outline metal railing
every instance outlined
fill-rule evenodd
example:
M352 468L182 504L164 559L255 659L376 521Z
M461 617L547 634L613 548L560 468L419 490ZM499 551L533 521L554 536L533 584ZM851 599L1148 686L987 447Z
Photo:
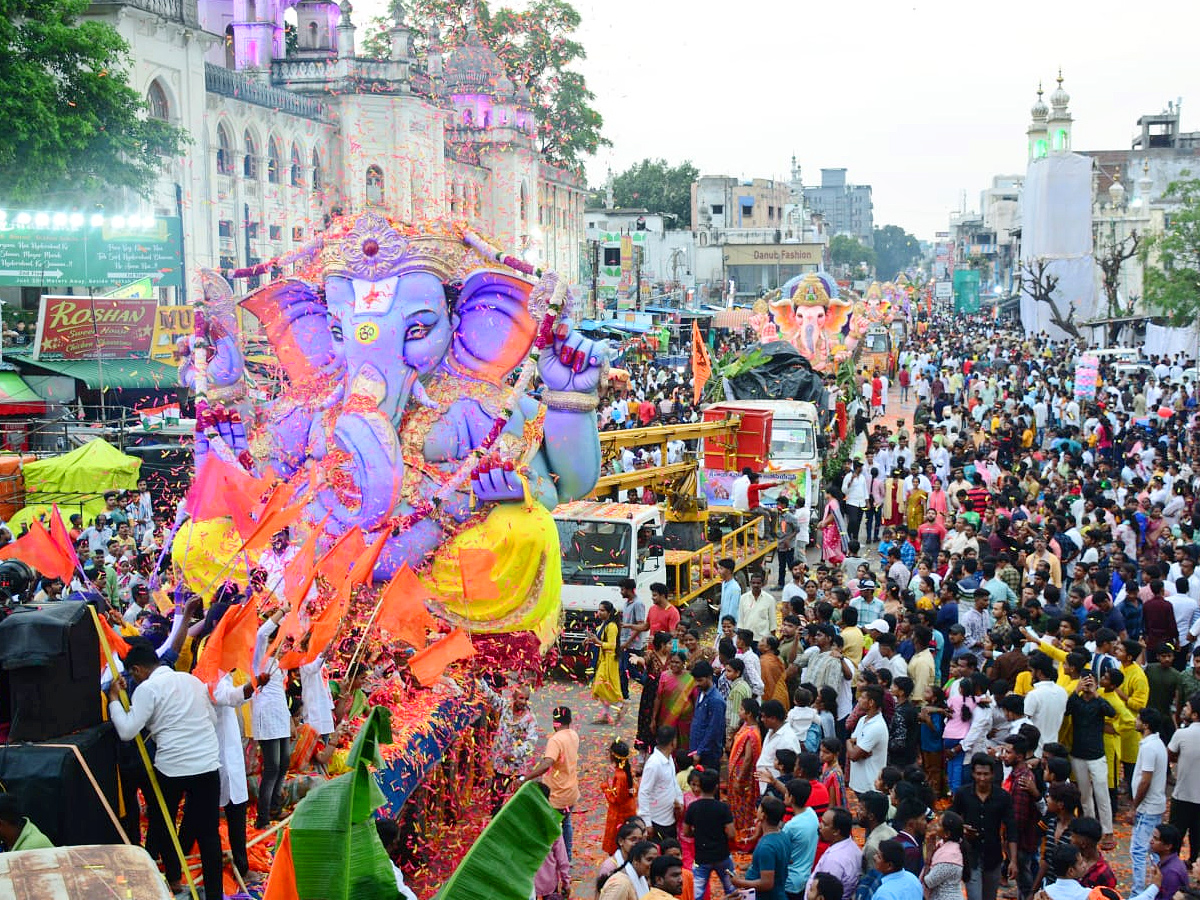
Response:
M293 115L325 122L331 121L331 114L328 107L319 101L265 84L254 76L232 70L210 63L205 63L206 91L240 100L244 102Z

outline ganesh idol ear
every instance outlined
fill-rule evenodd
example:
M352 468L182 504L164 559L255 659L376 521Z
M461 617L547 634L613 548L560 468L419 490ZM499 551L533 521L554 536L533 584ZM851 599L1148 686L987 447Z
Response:
M832 299L827 309L827 330L840 332L844 331L849 322L854 305L850 303Z
M299 279L281 279L253 292L241 302L241 306L257 318L265 330L269 341L286 373L294 383L320 378L336 377L339 366L344 359L336 350L330 328L329 313L313 286Z
M537 327L529 313L528 306L532 285L506 273L494 270L483 270L471 274L464 282L453 308L457 321L450 354L451 363L464 374L498 384L526 358L532 344Z

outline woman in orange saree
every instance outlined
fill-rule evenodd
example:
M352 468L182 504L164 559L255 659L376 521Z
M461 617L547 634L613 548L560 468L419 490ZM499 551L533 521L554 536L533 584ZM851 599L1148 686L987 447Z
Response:
M759 724L760 705L752 698L746 698L742 702L739 714L742 724L734 737L729 756L727 799L733 815L735 831L735 847L744 850L748 848L756 830L759 790L754 771L756 762L762 750L762 740Z

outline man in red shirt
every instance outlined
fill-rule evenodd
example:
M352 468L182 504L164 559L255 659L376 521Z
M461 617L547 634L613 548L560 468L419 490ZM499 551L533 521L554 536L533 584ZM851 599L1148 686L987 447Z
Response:
M669 601L667 584L662 583L653 583L650 587L652 595L652 606L648 609L646 621L651 639L656 633L663 632L672 635L680 620L680 612Z
M647 426L654 420L657 410L656 405L647 398L641 401L638 408L638 416L639 420L643 426Z

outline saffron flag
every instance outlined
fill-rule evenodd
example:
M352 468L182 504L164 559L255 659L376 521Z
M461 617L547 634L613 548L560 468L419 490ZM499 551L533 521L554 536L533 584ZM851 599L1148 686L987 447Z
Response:
M360 528L352 527L343 534L317 562L317 572L332 586L339 587L348 576L355 563L368 550Z
M450 634L426 648L415 653L409 660L409 668L420 684L430 686L439 678L448 666L459 660L472 656L475 652L468 635L460 629L456 629Z
M237 669L248 674L252 674L253 654L258 628L258 622L254 603L249 602L231 606L221 618L208 639L192 674L208 685L215 684L221 677Z
M269 874L263 900L296 900L299 896L291 849L290 828L285 827L282 832L282 836L278 844Z
M49 534L54 542L71 560L74 568L80 568L80 564L74 544L67 529L56 504L53 504L51 512Z
M691 363L694 383L693 388L693 403L699 403L703 388L706 383L712 375L712 366L707 347L704 343L696 320L692 321L692 338Z
M419 649L426 647L426 630L436 626L436 622L426 609L424 601L431 598L431 594L405 564L384 590L379 602L380 609L376 619L378 625L393 636Z
M258 499L265 487L262 482L244 470L219 458L214 454L209 454L205 459L187 495L187 508L193 520L199 522L216 518L231 517L239 533L243 535L253 534L255 524L249 515L249 510Z
M245 541L244 550L251 553L266 547L272 536L299 519L304 509L304 504L288 505L295 493L296 487L287 483L283 483L276 486L270 495L258 519L254 530Z
M480 548L465 548L460 551L460 568L465 601L484 600L494 600L500 598L499 587L491 577L491 572L496 560L495 554L491 550Z
M298 611L309 591L316 576L315 560L319 539L329 518L328 514L321 522L313 528L295 556L284 566L284 597L290 602L292 611Z
M29 530L19 538L0 550L0 559L15 558L25 563L42 575L59 578L68 583L72 580L76 563L75 554L63 551L39 520L33 519L30 524Z
M130 646L123 636L116 632L104 615L97 615L97 620L107 639L109 649L121 659L128 653ZM103 654L103 645L102 648L101 670L110 661Z

